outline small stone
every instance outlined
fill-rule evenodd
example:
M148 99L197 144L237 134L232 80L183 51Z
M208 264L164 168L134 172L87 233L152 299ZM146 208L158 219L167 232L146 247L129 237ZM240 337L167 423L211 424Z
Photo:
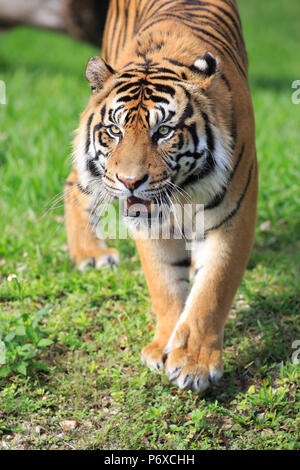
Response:
M77 426L77 421L75 420L65 420L61 422L60 425L64 432L65 431L74 430Z
M41 434L42 428L41 426L37 425L35 428L35 433L39 435Z

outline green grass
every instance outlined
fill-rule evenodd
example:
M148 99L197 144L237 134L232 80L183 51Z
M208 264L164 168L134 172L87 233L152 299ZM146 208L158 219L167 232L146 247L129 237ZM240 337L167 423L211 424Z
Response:
M63 36L43 31L20 28L0 34L0 79L6 82L7 106L0 105L0 175L1 179L0 260L0 363L0 448L23 449L299 449L299 366L292 362L293 342L300 339L299 325L300 289L299 189L300 171L299 146L300 105L291 104L292 82L299 79L300 6L298 0L263 2L259 0L239 0L250 61L250 79L257 124L257 147L260 170L258 226L254 249L243 281L236 297L225 331L225 374L220 383L201 396L172 387L164 375L158 375L140 366L139 350L152 339L155 319L138 257L132 241L116 241L111 243L121 251L122 265L116 270L77 272L68 259L62 207L47 211L51 201L62 189L70 168L70 142L80 114L88 99L89 89L84 77L85 63L97 50ZM76 420L76 429L65 429L63 420ZM7 280L9 273L16 273L17 279Z

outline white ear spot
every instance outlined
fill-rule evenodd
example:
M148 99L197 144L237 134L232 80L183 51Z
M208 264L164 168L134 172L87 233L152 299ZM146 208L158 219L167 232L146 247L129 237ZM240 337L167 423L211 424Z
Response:
M208 68L208 65L206 61L203 59L198 59L194 62L194 66L201 72L205 72Z
M196 60L193 65L194 69L199 72L208 76L215 74L219 61L217 57L216 59L211 53L207 52L203 57Z

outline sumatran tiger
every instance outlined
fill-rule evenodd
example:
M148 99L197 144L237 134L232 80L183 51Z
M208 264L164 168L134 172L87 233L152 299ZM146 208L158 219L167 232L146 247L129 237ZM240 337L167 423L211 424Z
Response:
M219 379L223 372L222 352L224 324L248 261L253 242L256 220L257 188L257 166L253 109L249 91L247 58L238 9L235 0L111 0L103 38L103 58L93 57L87 63L86 76L91 88L91 98L81 117L74 143L74 165L65 187L66 223L70 256L80 270L88 264L98 267L119 262L117 250L107 247L97 231L86 231L86 225L92 226L98 204L117 198L125 202L124 219L133 233L157 318L157 325L153 341L141 350L142 362L152 369L164 371L179 388L200 392ZM180 207L183 212L191 203L194 208L190 215L194 218L200 207L204 209L203 230L195 233L187 247L187 237L174 236L175 230L167 237L138 236L148 230L152 223L163 227L167 219L170 226L182 223L176 215L168 217L174 207ZM147 223L141 227L138 223L146 214ZM137 204L143 207L144 211L132 209ZM193 283L189 281L193 264Z

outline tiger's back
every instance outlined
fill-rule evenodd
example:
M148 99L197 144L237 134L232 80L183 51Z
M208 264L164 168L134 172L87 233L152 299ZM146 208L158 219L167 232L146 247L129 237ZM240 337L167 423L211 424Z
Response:
M158 42L155 36L161 32L171 33L170 27L174 26L178 36L184 28L188 28L187 38L191 36L198 39L194 43L204 42L207 49L212 48L222 55L226 52L230 56L242 73L246 76L248 64L240 17L236 4L234 0L209 0L205 1L197 0L173 0L169 1L159 0L111 0L104 33L102 50L104 59L113 65L117 66L118 62L126 52L130 43L143 43L142 35L147 32L153 35L154 47L157 51ZM237 55L241 58L242 66L237 59ZM200 51L195 51L198 57ZM187 48L193 44L186 44ZM177 53L176 48L173 53Z

